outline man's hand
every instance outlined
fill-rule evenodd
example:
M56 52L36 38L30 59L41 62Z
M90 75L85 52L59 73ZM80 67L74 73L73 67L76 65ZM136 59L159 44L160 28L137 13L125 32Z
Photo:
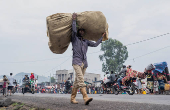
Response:
M102 37L104 37L106 33L103 33Z
M77 13L73 13L72 18L74 20L76 20L77 16Z

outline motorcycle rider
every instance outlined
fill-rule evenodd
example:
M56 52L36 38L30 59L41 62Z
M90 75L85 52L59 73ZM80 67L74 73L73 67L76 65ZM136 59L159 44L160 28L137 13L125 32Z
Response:
M23 78L23 81L28 80L29 80L29 79L28 75L24 75L26 76Z
M115 81L116 75L112 73L114 72L112 70L111 73L109 77L107 78L110 79L111 83Z
M31 73L30 80L30 85L34 83L34 78L35 80L34 73Z
M66 82L65 81L66 92L67 94L72 85L72 83L70 79L70 76Z
M118 75L121 77L117 80L117 82L119 86L120 89L121 87L121 83L122 79L126 76L127 68L126 70L126 65L123 65L123 69L120 71Z
M32 72L30 78L31 80L35 78L34 76L34 72L33 74Z

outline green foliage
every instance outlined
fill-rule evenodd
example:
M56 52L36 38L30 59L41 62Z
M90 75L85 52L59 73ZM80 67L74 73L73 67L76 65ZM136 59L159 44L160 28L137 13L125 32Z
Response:
M53 77L51 77L51 83L55 83L55 78Z
M115 73L119 72L124 63L128 57L128 53L127 48L126 46L122 46L124 45L119 41L118 40L109 38L108 40L101 44L101 51L105 52L103 53L105 54L99 55L100 61L102 61L103 62L102 67L102 71L105 72L113 71Z
M16 103L13 103L12 106L14 106L18 105L17 101Z

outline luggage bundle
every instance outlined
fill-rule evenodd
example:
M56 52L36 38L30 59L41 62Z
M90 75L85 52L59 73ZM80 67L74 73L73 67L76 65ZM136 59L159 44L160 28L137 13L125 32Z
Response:
M50 49L53 53L60 54L64 53L67 49L71 41L72 31L72 14L70 13L58 13L47 17L46 19L47 23L47 35L49 38L49 42L48 44ZM77 13L77 25L78 25L77 29L83 28L86 32L84 38L85 39L89 40L96 41L100 38L105 31L106 33L106 34L103 39L103 41L108 40L108 24L105 17L102 12L98 11L87 11L85 12Z
M147 71L155 69L155 66L153 64L149 64L146 68Z

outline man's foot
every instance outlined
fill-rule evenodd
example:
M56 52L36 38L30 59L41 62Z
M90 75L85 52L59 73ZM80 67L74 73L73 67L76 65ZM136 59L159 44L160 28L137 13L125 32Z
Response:
M85 105L89 105L89 103L94 99L90 97L90 99L88 96L86 91L86 87L84 87L80 89L81 93L82 93L85 104Z
M94 98L89 98L85 101L85 105L88 105L90 101L91 102L93 99Z

